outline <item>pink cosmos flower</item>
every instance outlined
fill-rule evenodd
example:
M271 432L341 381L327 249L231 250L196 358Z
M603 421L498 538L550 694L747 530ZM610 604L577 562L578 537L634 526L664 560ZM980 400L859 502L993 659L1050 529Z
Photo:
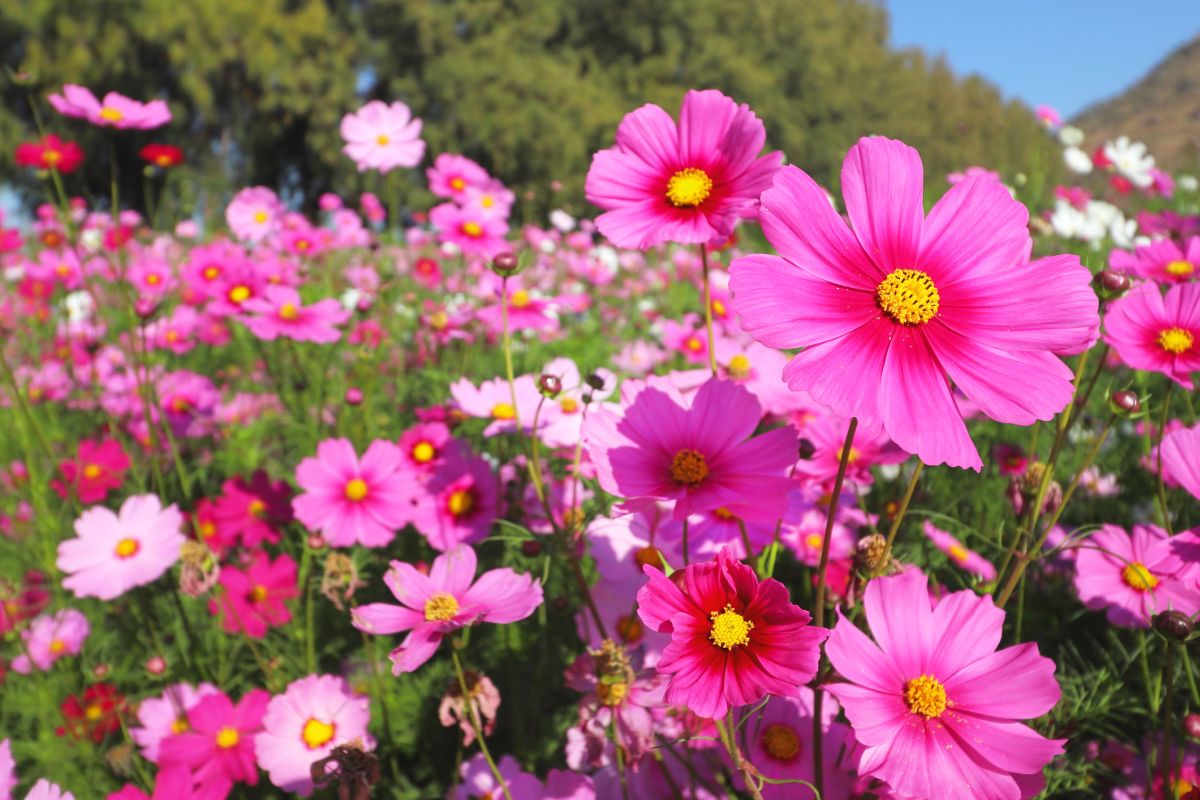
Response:
M419 422L404 432L398 440L398 446L403 464L407 471L423 480L427 479L433 475L451 452L457 448L457 443L451 436L449 427L443 422Z
M397 167L414 168L421 160L425 151L425 143L421 138L422 120L412 118L411 110L405 103L397 101L390 104L375 100L367 103L356 112L344 116L340 125L341 136L347 141L342 151L356 163L360 172L373 168L384 174Z
M244 571L227 565L220 570L219 583L222 588L218 598L209 602L209 613L222 615L224 629L231 633L244 632L249 638L263 639L269 627L282 625L291 620L291 613L285 602L298 596L296 563L289 555L282 554L272 562L264 551L257 551L253 561Z
M160 127L171 121L172 115L165 101L153 100L148 103L142 103L114 92L108 93L99 101L89 89L78 85L68 84L63 87L62 94L51 94L48 99L52 107L62 115L83 119L97 126L127 129L149 130Z
M74 525L77 537L59 543L57 565L67 575L62 585L79 597L94 597L110 601L133 588L156 581L178 560L185 537L181 532L183 517L174 504L164 509L156 495L133 495L125 500L117 514L106 508L97 506L85 510Z
M791 483L785 473L796 459L797 438L794 430L785 426L751 438L763 415L757 401L745 388L729 382L710 378L688 399L666 380L652 378L645 382L626 382L622 387L622 403L619 412L603 405L590 414L584 426L584 439L602 489L627 499L627 508L642 508L661 501L671 506L675 520L725 506L756 506L762 514L781 513L786 507L786 493Z
M370 634L380 635L411 631L405 640L390 653L394 675L414 671L433 655L444 636L463 627L483 622L503 624L526 619L543 601L542 585L526 574L518 574L508 567L487 571L473 582L477 564L476 554L469 545L460 545L436 557L429 575L423 574L407 563L393 560L383 582L402 605L379 603L360 606L352 611L352 622L356 628Z
M111 490L121 487L124 476L130 466L130 461L119 441L112 439L97 441L88 439L80 441L77 459L60 462L59 468L63 481L53 480L50 485L62 498L67 498L71 489L82 504L90 504L103 501Z
M397 529L407 522L408 494L399 451L395 444L384 440L373 441L360 459L348 439L327 439L318 444L316 457L305 458L297 467L296 482L304 492L292 500L296 519L312 530L321 532L332 547L348 547L357 543L367 547L382 547L391 542Z
M272 784L285 791L307 797L313 790L310 765L327 757L334 748L357 740L367 750L374 749L375 741L368 732L370 697L354 694L343 678L330 675L310 675L290 683L284 693L271 699L262 720L263 731L254 737L258 765L268 772Z
M423 493L412 508L412 522L433 549L444 552L462 543L474 543L486 538L498 514L499 500L498 480L487 460L479 457L457 454L447 460L430 479Z
M1137 247L1134 252L1114 248L1110 255L1110 266L1113 270L1165 284L1185 283L1195 280L1200 269L1200 237L1192 236L1181 246L1171 239L1162 239Z
M663 700L669 704L683 705L701 718L722 719L729 707L753 704L768 694L792 696L817 673L820 643L830 632L809 625L811 615L789 601L786 588L773 578L760 582L751 567L733 559L727 547L712 561L687 566L682 572L682 579L668 579L662 571L648 565L642 569L650 581L637 593L638 614L649 627L672 637L656 666L658 673L672 675Z
M46 671L60 658L76 655L81 651L84 642L90 633L90 625L86 616L80 611L73 609L64 609L53 615L44 614L37 617L26 630L22 631L23 653L12 660L12 667L15 672L29 674L35 666L38 670Z
M808 687L801 687L795 696L769 698L760 715L754 715L742 726L740 734L745 755L764 776L777 780L800 780L812 782L814 778L814 764L812 744L814 694ZM826 702L822 714L824 777L824 798L854 798L853 761L853 739L849 727L834 721L839 711L835 702ZM763 800L810 800L815 796L806 786L794 784L768 784L762 787Z
M430 222L438 229L440 241L455 244L465 255L490 258L511 248L505 238L508 232L508 222L475 206L462 206L452 203L443 203L433 208L429 215Z
M108 795L106 800L224 800L230 790L227 786L219 784L196 784L192 771L182 765L160 770L156 777L152 796L132 784L128 784L119 791Z
M212 512L213 519L226 535L239 537L243 546L248 549L255 549L265 542L275 543L280 539L278 529L292 521L291 488L283 481L272 481L264 471L256 470L248 481L239 476L225 481L222 487L222 495L217 499Z
M1152 615L1170 609L1192 615L1200 611L1200 591L1197 587L1194 573L1195 555L1199 551L1195 534L1186 533L1171 537L1162 529L1152 525L1135 525L1130 535L1116 525L1105 525L1079 547L1076 559L1075 587L1080 599L1089 609L1107 608L1107 618L1111 623L1125 627L1149 627Z
M56 784L51 783L44 778L37 781L25 798L25 800L74 800L74 795L70 792L64 790Z
M308 306L304 305L296 289L284 286L267 286L261 296L251 298L242 303L242 311L249 315L239 318L257 338L269 341L282 337L294 340L321 343L336 342L342 335L337 326L346 322L351 317L351 312L343 308L337 299L327 298Z
M196 779L205 787L224 787L226 792L234 782L257 786L258 776L255 760L255 734L262 730L263 717L271 695L261 688L246 693L236 705L224 692L203 697L187 713L188 729L165 739L160 743L159 764L162 769L181 766L192 770Z
M869 583L863 600L874 643L839 611L839 620L825 647L834 669L848 681L824 687L840 701L861 747L857 772L886 782L896 797L947 800L1015 800L1038 793L1043 767L1062 751L1063 740L1046 739L1019 721L1047 714L1060 698L1053 660L1042 657L1033 643L998 650L1005 612L995 608L990 597L980 597L970 591L951 593L932 609L925 576L915 569L893 577L877 578Z
M1200 281L1172 286L1164 297L1156 285L1149 283L1138 286L1111 304L1105 317L1105 341L1114 347L1122 360L1131 368L1163 373L1190 392L1194 387L1190 374L1200 369Z
M958 567L986 581L994 580L997 576L995 567L979 554L964 547L953 535L934 526L929 520L924 520L922 529L925 536Z
M241 189L233 198L226 209L226 220L230 229L237 238L255 244L278 230L285 209L275 192L265 187L255 186Z
M476 739L474 719L478 718L482 725L482 732L485 737L491 736L494 730L501 698L499 690L487 676L477 671L467 670L464 675L468 693L465 698L457 681L451 681L439 704L438 711L439 722L445 727L458 726L463 734L462 747L468 748Z
M619 247L646 249L665 242L718 245L726 240L740 217L753 216L757 198L768 187L783 158L779 150L759 157L767 136L762 121L744 104L740 105L717 90L688 91L682 101L678 125L663 108L648 104L626 115L616 132L616 147L595 153L584 186L588 201L606 211L595 220L600 232Z
M0 800L11 800L13 789L17 786L16 766L11 751L11 741L7 738L0 741Z
M831 487L839 470L849 420L833 414L823 414L802 428L799 434L814 445L813 457L796 461L796 473ZM898 448L882 430L873 431L861 425L851 446L847 462L845 481L870 486L873 482L871 466L887 464L900 464L907 460L908 454Z
M465 156L444 153L437 156L432 167L427 169L427 177L430 190L435 196L460 200L466 197L468 188L484 188L490 183L491 177L483 167Z
M1163 438L1161 447L1164 477L1172 480L1200 500L1200 430L1200 426L1187 429L1180 429L1166 434Z
M138 705L137 718L140 725L130 728L130 736L138 745L144 758L152 763L158 763L159 748L162 741L170 736L185 732L190 729L187 714L202 698L221 693L213 684L202 683L198 688L186 683L178 683L167 687L160 696L143 699Z
M491 419L491 423L484 429L483 436L488 437L516 430L518 417L522 428L527 431L531 429L537 408L542 401L542 396L533 377L523 374L515 379L512 388L504 378L496 378L483 382L477 388L468 378L461 378L450 386L451 396L465 414L473 417ZM513 404L513 390L515 386L516 404Z
M982 469L951 388L951 381L988 416L1000 422L1024 425L1051 418L1072 398L1072 372L1054 354L1080 351L1091 344L1098 326L1097 299L1090 285L1091 276L1074 255L1060 255L1029 262L1028 211L996 181L975 175L954 187L923 217L922 164L916 151L898 141L864 137L848 153L842 169L842 186L853 231L831 207L824 190L798 168L786 167L763 196L761 220L766 236L781 256L753 255L736 259L731 267L733 303L744 329L763 344L779 349L804 347L783 372L790 388L806 391L835 412L869 425L880 423L895 443L929 463Z

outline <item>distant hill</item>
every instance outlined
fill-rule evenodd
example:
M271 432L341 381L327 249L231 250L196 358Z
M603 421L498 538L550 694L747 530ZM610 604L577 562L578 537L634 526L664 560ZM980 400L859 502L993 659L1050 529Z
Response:
M1094 147L1106 140L1123 134L1145 142L1161 166L1176 170L1193 170L1200 166L1200 35L1173 52L1136 84L1118 96L1090 107L1072 121L1085 132L1088 147Z

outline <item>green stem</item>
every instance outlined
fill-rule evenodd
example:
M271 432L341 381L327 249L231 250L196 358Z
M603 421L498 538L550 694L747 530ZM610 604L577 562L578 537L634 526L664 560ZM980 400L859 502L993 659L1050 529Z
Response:
M483 731L483 727L478 717L478 712L471 700L470 692L465 679L465 673L456 648L452 647L451 652L456 675L469 718L486 761L495 779L501 788L506 800L513 800L512 796L505 780L501 774L487 746Z
M1162 784L1165 793L1167 787L1171 786L1172 729L1173 695L1173 656L1174 648L1169 640L1165 645L1166 651L1163 672L1165 687L1163 702L1163 736L1164 740L1162 758Z
M924 463L918 460L909 480L894 518L887 534L883 557L876 569L874 577L882 575L891 561L893 546L899 529L908 509L916 488L919 477L923 471Z
M1157 497L1161 511L1163 527L1167 532L1169 536L1174 535L1169 514L1163 473L1162 452L1162 444L1168 415L1173 382L1169 382L1163 398L1163 406L1158 429L1156 433L1157 443L1156 449Z
M701 258L703 279L703 295L707 341L708 356L711 372L713 379L718 376L713 328L711 294L707 248L706 244L699 244L699 249Z

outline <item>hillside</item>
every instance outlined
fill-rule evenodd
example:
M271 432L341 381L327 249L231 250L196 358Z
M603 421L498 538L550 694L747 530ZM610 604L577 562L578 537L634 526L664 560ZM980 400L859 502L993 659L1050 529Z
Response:
M1124 134L1145 142L1161 165L1174 170L1195 169L1200 162L1200 35L1173 52L1140 81L1120 95L1086 109L1073 122L1086 132L1088 144L1093 146L1107 139Z

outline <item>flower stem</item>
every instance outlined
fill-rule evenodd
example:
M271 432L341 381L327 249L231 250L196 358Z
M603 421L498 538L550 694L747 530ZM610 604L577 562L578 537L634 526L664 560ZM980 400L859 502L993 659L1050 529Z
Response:
M712 377L716 378L718 374L714 343L711 294L709 278L709 269L706 244L700 244L699 248L702 266L703 281L704 285L703 290L704 311L707 340L708 358Z
M1163 527L1167 532L1168 536L1172 536L1173 532L1169 515L1163 473L1163 465L1162 446L1169 409L1172 388L1174 384L1170 381L1164 394L1162 412L1156 436L1157 440L1156 456L1157 497L1161 511Z
M689 540L688 542L689 528L688 520L686 517L682 523L682 556L683 564L685 567L689 565Z
M910 478L886 538L886 542L883 556L873 578L883 574L891 560L892 548L900 526L906 514L915 490L919 477L923 471L924 463L918 460Z
M1166 651L1163 672L1165 687L1163 702L1163 743L1162 760L1162 784L1164 791L1171 786L1171 769L1173 694L1173 656L1174 648L1169 640L1165 645Z
M456 675L464 701L468 710L471 723L475 731L476 737L486 761L495 779L501 788L506 800L513 800L512 796L505 780L501 774L487 746L484 736L483 727L478 717L478 712L475 706L471 701L471 695L465 679L465 673L456 648L451 647L451 652Z

